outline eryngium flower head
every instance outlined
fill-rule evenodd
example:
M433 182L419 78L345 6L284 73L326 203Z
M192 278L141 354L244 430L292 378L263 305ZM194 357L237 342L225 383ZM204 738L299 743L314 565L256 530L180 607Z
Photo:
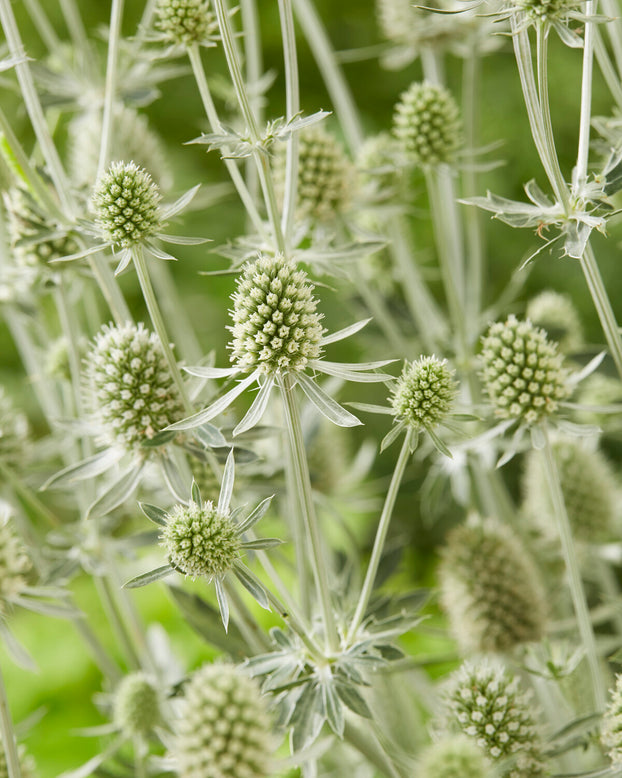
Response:
M565 20L570 12L581 9L581 2L577 0L511 0L511 5L522 12L532 24L539 23L552 23Z
M231 664L204 665L195 673L185 688L184 711L177 724L174 748L180 778L267 778L271 773L272 736L269 716L257 683Z
M611 699L603 717L601 740L613 764L618 765L622 764L622 675L617 675L615 688L611 692Z
M501 665L482 662L477 664L466 663L453 675L447 696L448 714L450 722L465 735L473 739L485 755L494 762L513 756L513 766L504 774L504 778L538 778L545 775L541 752L540 728L533 716L533 703L529 695L520 688L518 678L508 675Z
M454 529L448 536L439 572L443 605L448 614L452 633L463 650L467 652L504 652L521 643L538 640L543 636L545 621L545 599L537 568L520 540L511 529L492 519L471 521Z
M296 216L299 220L308 219L317 222L332 222L336 215L344 212L350 204L353 185L353 167L341 146L334 137L321 126L312 126L298 133L299 150ZM285 184L286 145L279 143L275 163L275 175L280 196L282 197Z
M578 313L569 296L550 290L545 290L531 300L527 306L526 317L537 326L546 330L548 334L558 342L561 350L567 352L578 350L584 342L582 325Z
M619 497L616 479L608 462L599 451L586 448L579 439L555 440L552 445L569 520L575 537L580 541L596 543L612 540ZM554 509L551 503L550 488L542 468L538 452L530 452L527 457L523 482L526 512L547 536L554 538L557 534Z
M209 7L207 0L159 0L155 9L156 15L155 26L173 43L188 46L205 41L215 33L217 28L215 18Z
M478 746L465 736L458 735L453 737L446 737L425 749L418 764L417 778L486 778L491 775L489 763Z
M557 410L559 401L564 399L570 394L566 381L566 372L562 365L562 358L558 353L557 344L548 339L545 331L535 326L529 321L519 321L511 314L506 321L493 323L482 340L481 362L482 366L481 376L487 393L495 408L496 415L503 419L517 418L528 424L533 424Z
M400 143L402 151L413 163L423 166L434 166L452 161L455 153L462 143L462 127L459 109L451 93L443 87L425 82L421 83L414 82L401 96L395 108L394 119L394 133Z
M158 695L156 689L143 673L137 672L124 677L120 683L115 693L114 704L114 722L123 733L133 737L137 735L146 736L158 722L160 718Z
M180 572L192 577L205 576L210 578L223 576L240 556L241 542L236 525L228 513L221 513L210 500L199 505L191 501L187 505L177 504L168 515L166 524L162 531L161 542L167 552L170 565Z
M18 535L9 516L0 516L0 613L5 612L5 601L18 594L28 586L28 580L33 568L32 562L21 539Z
M256 261L246 264L237 283L237 289L233 295L231 362L243 369L254 369L259 367L266 374L304 370L309 360L318 358L321 350L320 343L323 331L320 314L316 311L318 300L313 294L314 288L305 272L297 269L295 263L280 256L261 256Z
M398 420L404 422L417 431L431 428L446 419L452 410L457 390L457 384L453 377L453 371L449 368L446 360L441 360L434 356L424 356L410 364L406 364L402 374L398 380L391 398L391 404Z
M10 397L2 386L0 386L0 462L5 462L14 467L19 461L22 455L25 441L28 434L28 425L26 417L16 409Z
M37 774L34 760L30 754L28 754L23 746L18 745L18 756L21 778L34 778ZM0 778L9 778L9 773L4 745L0 740Z
M108 169L96 182L92 197L92 205L96 223L106 241L123 248L128 248L144 239L155 235L162 227L159 209L161 197L158 188L147 171L132 162L113 162Z
M122 326L105 325L96 337L94 345L86 358L86 385L88 400L99 423L104 440L110 444L120 443L126 450L140 451L143 442L154 437L157 432L184 417L184 410L157 335L147 332L142 323L138 325L128 323Z

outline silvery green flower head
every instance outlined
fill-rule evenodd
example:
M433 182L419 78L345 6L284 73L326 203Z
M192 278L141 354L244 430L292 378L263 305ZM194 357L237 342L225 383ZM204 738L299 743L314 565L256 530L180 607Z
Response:
M158 33L150 37L154 40L159 40L173 45L187 48L195 44L204 46L215 45L215 41L218 31L218 26L208 0L158 0L155 9L155 20L154 25Z
M28 422L26 416L17 409L12 399L4 387L0 384L0 464L7 464L13 467L18 466L23 457L24 447L28 437Z
M601 737L601 741L613 765L618 766L622 764L622 675L616 675L615 687L611 691L611 698L603 717Z
M146 737L160 721L160 704L158 692L153 682L143 672L134 672L124 677L116 689L114 697L114 722L121 731L130 737L137 736Z
M418 763L417 778L492 778L492 771L490 763L475 743L465 735L457 735L452 737L446 736L424 749Z
M261 253L256 259L245 264L232 297L233 304L230 348L232 368L186 367L190 374L205 378L245 376L236 386L205 409L185 420L171 425L170 430L192 429L214 418L255 382L259 385L259 391L249 410L234 430L234 436L250 429L258 423L268 404L271 392L275 385L283 387L285 380L299 386L306 396L324 416L339 426L354 426L361 423L355 416L340 406L308 375L308 371L319 372L349 380L364 382L384 382L388 377L381 373L370 372L387 364L393 360L364 363L334 363L323 359L323 347L358 332L369 320L357 323L327 336L321 324L322 316L317 310L319 300L315 295L315 287L304 270L300 269L292 259Z

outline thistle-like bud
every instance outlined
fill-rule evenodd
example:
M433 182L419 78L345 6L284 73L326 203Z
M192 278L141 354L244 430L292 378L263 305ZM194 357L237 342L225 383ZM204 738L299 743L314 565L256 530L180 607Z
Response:
M400 143L401 149L413 163L426 167L431 167L452 161L455 153L462 143L462 126L458 105L448 90L443 87L425 82L421 83L414 82L401 96L395 108L394 119L394 133Z
M185 702L183 714L178 722L174 749L180 778L267 778L271 773L272 736L269 715L257 683L231 664L204 665L195 673L185 688Z
M18 411L4 387L0 385L0 462L4 462L14 466L18 463L23 453L24 444L28 434L28 425L26 416Z
M512 757L512 766L503 774L505 778L538 778L545 775L542 754L542 742L539 735L540 729L533 715L533 703L529 695L520 688L518 678L508 675L501 665L485 662L475 665L467 662L453 675L447 695L447 711L450 723L475 742L482 751L493 763Z
M545 331L535 326L529 321L519 321L511 314L506 321L493 323L482 340L481 375L486 391L495 408L496 415L503 419L516 418L527 424L533 424L556 411L560 400L564 400L569 394L565 370L555 342L549 341Z
M127 450L140 451L144 440L153 438L157 432L184 417L184 410L158 338L155 334L148 332L141 323L137 326L129 323L120 327L115 325L105 325L96 337L94 345L86 358L86 379L87 399L99 424L105 443L120 444Z
M132 162L113 162L108 169L96 182L92 197L92 206L95 216L95 220L104 238L112 244L127 248L156 234L162 226L159 209L161 197L158 188L147 171Z
M314 294L314 288L305 272L297 269L295 263L280 256L261 256L256 261L246 264L233 295L231 362L244 369L260 368L266 374L304 370L309 360L319 358L321 350L320 343L322 336L321 316L316 310L318 301Z
M583 331L579 315L569 296L551 290L547 290L542 292L530 301L526 309L527 318L537 326L542 328L555 340L559 343L560 349L564 352L570 352L578 350L584 342Z
M520 540L511 529L492 519L471 521L456 528L449 534L439 572L443 605L448 614L452 632L461 648L467 652L504 652L521 643L539 640L543 634L545 622L545 597L537 568Z
M201 43L207 40L215 34L217 30L216 20L207 0L158 0L155 11L156 15L155 25L172 43L190 46L195 43Z
M226 573L240 555L241 541L236 525L228 513L221 513L210 500L200 505L190 501L188 505L177 504L168 515L166 525L162 530L161 542L166 550L171 566L186 575L194 577L203 576L210 578Z
M146 736L158 722L160 717L158 694L154 686L142 672L136 672L124 677L116 690L114 700L114 722L123 733L130 736Z
M454 371L450 370L446 360L441 360L434 356L423 356L414 362L405 364L402 374L397 381L390 401L398 421L403 421L415 430L429 429L446 419L452 410L458 386L453 377Z
M611 540L616 517L616 510L619 499L616 479L607 459L597 450L587 449L580 440L569 438L554 441L552 445L569 520L575 537L580 541L596 543ZM551 503L550 488L541 465L541 459L537 452L530 452L527 457L523 482L526 512L547 536L554 538L557 534L554 509Z
M8 514L0 517L0 613L5 613L5 601L18 594L28 586L28 580L33 568L32 562L22 541L18 535Z
M613 764L618 765L622 764L622 675L617 675L615 688L611 690L611 700L604 713L602 727L601 740Z
M341 146L334 137L321 126L312 126L298 133L299 153L296 216L299 220L309 219L315 222L325 223L333 221L337 215L346 211L350 203L354 178L352 165ZM285 182L286 145L279 144L275 160L275 171L278 193L282 200Z
M467 736L459 735L452 737L446 737L425 749L419 761L417 773L417 778L488 778L492 775L489 762L478 747Z

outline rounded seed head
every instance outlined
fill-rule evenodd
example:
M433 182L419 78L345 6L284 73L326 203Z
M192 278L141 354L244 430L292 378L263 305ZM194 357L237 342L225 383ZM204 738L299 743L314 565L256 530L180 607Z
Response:
M11 520L8 515L0 516L0 613L4 613L6 609L5 601L18 594L27 587L33 568L32 562L22 541L18 535Z
M189 46L195 43L201 43L207 40L217 32L217 25L214 15L211 11L207 0L158 0L156 8L156 15L155 26L173 43Z
M454 737L447 737L428 747L422 754L418 767L417 774L418 778L487 778L491 775L490 764L476 744L465 736L458 735Z
M554 291L546 290L532 299L527 306L527 318L537 326L542 328L559 343L560 349L564 352L570 352L578 350L584 343L583 331L578 312L569 296Z
M204 665L196 672L186 686L183 715L178 721L174 747L180 778L267 778L271 773L272 734L269 716L257 683L240 672L235 666L223 664Z
M456 528L449 534L439 572L443 605L448 614L452 632L461 648L467 652L506 652L521 643L538 640L543 636L545 624L545 597L537 567L520 540L511 529L492 519L471 521Z
M184 417L184 410L158 338L155 334L148 332L142 324L136 325L128 323L120 327L115 325L105 325L95 339L95 343L85 359L86 369L85 378L87 399L99 424L104 441L110 444L120 444L127 450L140 451L144 441L154 437L157 432Z
M304 370L309 360L317 359L321 352L320 342L322 337L321 315L316 311L318 300L313 294L314 288L305 272L297 269L295 263L280 256L262 256L255 261L246 265L237 283L237 288L233 295L231 362L243 369L258 369L267 374Z
M146 736L158 722L160 717L158 695L156 689L143 673L137 672L123 678L116 691L114 701L114 722L124 733L130 736L142 735Z
M602 726L601 739L606 751L614 765L618 765L622 764L622 675L617 675L615 688L611 690L611 699L604 714Z
M166 550L170 564L178 571L192 577L205 576L209 578L224 575L240 556L241 540L236 527L229 514L221 513L210 500L199 505L191 501L188 505L176 505L168 515L166 525L162 530L161 542Z
M530 696L520 688L518 678L508 675L501 665L484 662L477 664L466 663L452 676L447 693L447 711L450 725L471 739L492 762L511 757L515 760L513 766L503 774L505 778L539 778L546 774L542 760L542 743L539 733L540 729L532 713L534 706Z
M398 421L403 421L416 430L434 427L445 419L452 410L458 386L448 365L446 360L441 360L434 356L423 356L414 362L406 364L393 392L391 403Z
M18 411L4 387L0 385L0 462L8 462L14 467L18 464L23 454L24 445L28 435L28 425L26 416Z
M439 164L451 162L462 141L462 126L458 107L452 95L445 88L425 82L421 83L414 82L401 96L395 108L394 119L394 132L404 153L413 163L423 166L435 166Z
M106 241L123 248L127 248L157 233L162 226L159 211L159 205L161 198L158 188L147 171L132 162L113 162L108 169L97 181L92 196L92 205L96 223Z
M488 395L495 408L496 415L503 419L516 418L527 424L534 424L542 418L555 412L559 401L569 396L569 389L566 382L566 373L555 342L549 341L545 332L528 321L519 321L512 314L506 321L493 323L482 340L481 377Z

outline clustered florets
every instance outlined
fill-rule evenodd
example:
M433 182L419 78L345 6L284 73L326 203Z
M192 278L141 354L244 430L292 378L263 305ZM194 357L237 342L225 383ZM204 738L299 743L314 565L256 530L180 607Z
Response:
M159 209L161 197L158 188L147 171L132 162L113 162L105 173L101 175L95 185L92 197L92 205L96 223L106 241L123 248L127 248L146 238L155 235L162 226Z
M518 678L509 676L500 665L484 662L477 665L466 663L453 677L447 697L449 719L462 733L473 739L486 756L494 762L513 756L513 765L503 774L505 778L538 778L545 774L542 759L539 729L532 713L533 705L529 695L520 688Z
M490 764L477 746L468 737L461 735L446 737L425 749L418 765L417 778L487 778L490 774Z
M28 580L33 568L32 562L21 539L18 535L10 519L6 516L0 518L0 614L5 611L5 601L18 594L28 586Z
M446 419L452 409L457 390L457 384L445 359L441 360L434 356L424 356L410 364L406 364L392 394L391 403L398 421L403 421L415 430L431 428Z
M223 576L240 556L241 540L235 524L228 513L221 513L210 500L199 505L191 500L187 505L176 505L168 515L166 524L162 532L161 541L168 555L169 562L174 569L191 577L205 576L209 578Z
M452 632L463 650L477 652L504 652L521 643L539 640L543 634L545 623L545 598L537 568L520 540L511 529L492 519L471 521L452 530L448 538L439 572L443 605L448 613Z
M451 162L462 141L462 128L459 109L451 93L443 87L424 82L420 83L415 82L401 96L394 113L394 133L400 143L402 151L414 163L426 167Z
M96 337L94 345L86 358L86 388L89 402L99 424L103 438L109 443L119 443L127 450L140 451L145 440L153 438L157 432L183 418L184 410L159 341L156 335L147 331L142 324L136 325L128 323L122 326L105 325Z
M195 673L185 688L185 703L183 713L178 722L174 749L180 778L266 778L271 772L270 766L272 745L271 727L268 713L257 683L231 664L204 665Z
M157 0L155 26L174 43L189 46L195 43L202 43L215 34L217 27L214 15L211 11L207 0Z
M0 462L5 462L15 466L19 461L28 432L28 425L26 417L16 409L10 397L1 385L0 388Z
M577 0L512 0L512 5L521 11L533 22L551 22L564 19L570 11L581 9L581 2Z
M156 689L143 673L137 672L124 677L116 691L114 701L114 721L121 731L128 735L133 736L139 735L146 736L158 722L160 717L158 695Z
M231 362L243 369L258 369L267 374L304 370L309 360L318 358L321 351L320 343L322 336L321 315L316 311L318 300L313 294L314 288L305 272L297 269L295 263L280 256L262 256L255 261L246 265L237 284L237 289L233 295Z
M536 327L529 321L520 321L511 314L506 321L493 323L482 340L481 362L482 366L481 376L487 393L495 408L496 415L503 419L517 418L528 424L533 424L557 410L559 401L565 399L569 394L562 358L558 353L557 344L549 340L544 330Z
M618 765L622 764L622 675L617 675L615 688L611 692L611 699L604 714L602 727L601 740L613 764Z

